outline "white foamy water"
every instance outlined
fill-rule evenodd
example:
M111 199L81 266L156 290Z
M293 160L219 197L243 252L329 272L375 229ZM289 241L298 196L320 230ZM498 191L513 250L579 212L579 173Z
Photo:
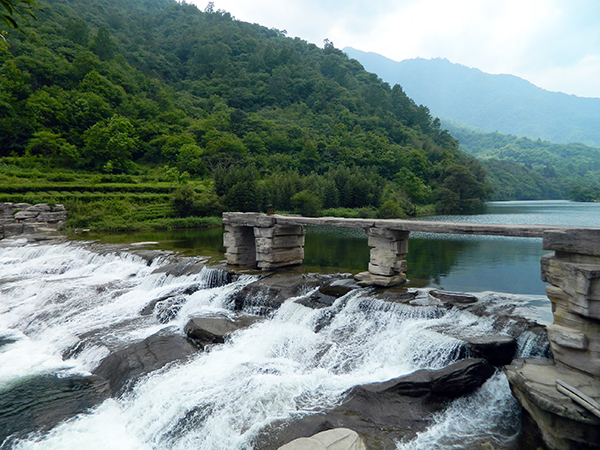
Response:
M235 333L231 339L185 361L169 365L144 377L121 398L107 400L86 414L82 414L55 427L48 433L30 436L10 444L15 449L215 449L252 449L262 429L274 423L339 405L348 389L359 384L383 381L424 368L440 368L452 362L462 342L448 336L463 331L476 335L492 331L493 321L455 310L447 311L430 307L415 307L370 299L367 292L354 291L337 300L332 306L314 311L289 298L273 316ZM98 254L73 244L4 247L0 251L0 335L16 341L0 347L0 391L31 375L43 373L88 373L111 350L144 338L166 326L183 327L189 317L212 312L232 314L232 294L253 280L247 276L225 286L209 288L210 268L195 275L175 277L154 271L167 263L158 259L150 265L141 258L126 254ZM442 435L496 436L499 443L509 438L517 431L515 423L506 423L506 416L514 417L514 404L504 377L496 375L474 394L476 402L459 399L437 417L434 427L404 448L437 448ZM170 323L160 323L154 315L140 316L140 312L149 302L175 293L179 303ZM185 289L193 284L199 289L187 295ZM77 347L70 360L61 356ZM462 429L456 422L474 424ZM476 420L486 413L486 420ZM475 402L481 409L471 407Z

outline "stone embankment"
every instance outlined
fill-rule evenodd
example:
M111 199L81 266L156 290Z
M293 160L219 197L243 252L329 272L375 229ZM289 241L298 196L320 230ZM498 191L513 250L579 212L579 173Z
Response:
M57 231L66 221L67 217L67 212L64 206L60 204L56 204L52 205L44 203L34 205L27 203L16 203L6 202L0 204L0 238L12 237L24 234L43 234Z
M542 280L550 284L545 288L553 307L554 323L547 326L548 335L554 355L554 359L516 360L504 369L515 396L536 422L546 443L551 450L600 449L600 230L571 230L567 231L549 231L544 233L543 248L555 252L542 257Z

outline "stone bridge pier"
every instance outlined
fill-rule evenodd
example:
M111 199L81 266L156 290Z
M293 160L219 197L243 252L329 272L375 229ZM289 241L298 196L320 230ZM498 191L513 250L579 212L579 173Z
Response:
M302 264L304 257L305 225L325 225L316 219L289 216L284 218L278 216L253 213L223 213L225 257L229 264L268 270L282 267ZM334 220L338 226L344 226L354 228L364 228L371 249L368 270L355 276L361 286L393 286L406 282L406 262L404 258L408 251L408 243L409 231L391 229L375 225L373 221L358 219L352 220L344 219Z

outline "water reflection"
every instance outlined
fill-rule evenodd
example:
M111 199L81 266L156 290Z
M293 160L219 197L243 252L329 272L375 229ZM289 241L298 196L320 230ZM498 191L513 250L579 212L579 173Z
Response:
M544 284L540 279L540 258L546 252L541 249L541 239L510 238L486 236L442 235L422 233L412 233L409 243L409 252L407 256L409 287L433 287L468 292L496 291L515 294L544 295ZM568 225L575 226L598 226L600 222L600 204L561 201L489 202L485 214L465 216L432 216L420 220L488 223ZM307 272L348 272L354 274L367 269L369 258L369 249L364 230L321 227L307 227L304 265L298 269ZM222 230L219 228L160 232L78 236L84 239L98 239L104 242L123 243L156 241L160 244L148 247L175 251L187 256L200 256L209 257L211 262L223 262Z

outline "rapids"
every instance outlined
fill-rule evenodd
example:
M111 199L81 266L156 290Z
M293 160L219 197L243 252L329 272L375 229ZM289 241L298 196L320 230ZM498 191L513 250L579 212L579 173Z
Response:
M289 297L275 313L246 329L238 331L225 344L217 345L188 359L170 364L144 377L120 397L108 399L86 412L69 419L50 429L7 436L0 449L112 449L135 450L158 449L253 449L262 431L275 421L285 421L338 405L349 388L361 384L383 381L424 368L440 368L456 360L461 341L448 336L459 333L477 335L492 331L495 319L478 317L465 312L387 302L371 298L368 290L353 290L324 309L311 310ZM216 312L233 314L232 295L257 279L251 276L226 277L220 269L204 267L198 274L175 276L162 269L170 263L168 256L155 258L150 262L132 252L100 251L80 242L29 244L19 239L0 241L0 394L44 374L68 377L89 375L109 353L141 340L166 327L175 327L183 336L183 328L190 317ZM500 448L510 449L519 430L519 410L503 375L499 372L474 393L454 401L436 417L432 426L411 442L398 442L398 449L468 448L468 443L489 442ZM179 302L167 321L139 313L154 300L176 294ZM522 356L541 352L533 336L522 336L519 341ZM258 308L262 299L256 297L252 304Z

